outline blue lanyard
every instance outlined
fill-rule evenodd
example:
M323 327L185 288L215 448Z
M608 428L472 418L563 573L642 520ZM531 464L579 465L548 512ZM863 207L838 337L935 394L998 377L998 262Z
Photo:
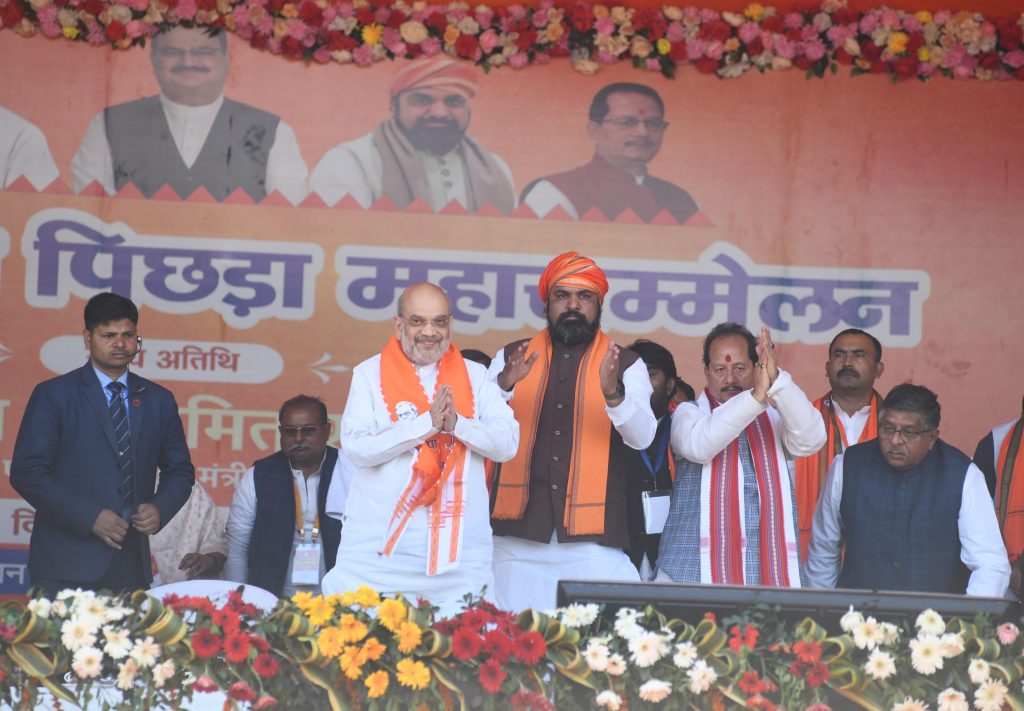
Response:
M663 465L665 461L667 450L667 443L671 422L665 426L658 444L656 465L652 467L650 459L646 450L641 452L642 458L655 484L655 490L657 487L657 482L656 475Z

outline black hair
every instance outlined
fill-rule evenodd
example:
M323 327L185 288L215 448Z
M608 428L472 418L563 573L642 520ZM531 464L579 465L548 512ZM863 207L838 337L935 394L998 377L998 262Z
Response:
M756 349L757 342L754 336L745 326L731 322L725 322L716 325L706 337L703 344L703 362L706 368L710 365L710 349L713 342L719 338L727 336L737 336L741 337L747 341L748 351L748 356L751 362L756 364L758 360Z
M906 383L895 386L888 394L879 409L881 411L894 411L920 413L923 417L925 425L928 429L938 428L941 420L941 409L936 393L923 386Z
M639 339L626 348L640 356L646 366L660 371L673 380L677 378L677 372L674 359L670 351L662 345L647 339Z
M287 410L300 407L312 407L318 410L322 425L329 421L327 408L323 400L318 397L300 394L284 402L281 406L279 412L279 422L283 422L283 416Z
M872 342L875 350L875 359L876 363L881 362L882 356L882 345L878 339L869 333L861 329L855 328L849 328L837 334L832 340L829 346L829 356L830 358L836 342L840 337L848 335L858 335L866 337Z
M130 320L134 325L138 325L138 310L136 306L130 299L111 292L102 292L91 297L84 308L84 322L86 330L91 331L100 325L124 319Z
M480 350L467 348L460 351L461 354L464 359L473 361L481 364L488 368L490 367L492 359L487 354Z
M639 94L651 98L657 105L662 118L665 112L664 102L657 91L647 85L630 82L618 82L607 85L597 92L591 103L588 116L590 121L597 123L601 123L610 111L608 100L613 93L628 93Z

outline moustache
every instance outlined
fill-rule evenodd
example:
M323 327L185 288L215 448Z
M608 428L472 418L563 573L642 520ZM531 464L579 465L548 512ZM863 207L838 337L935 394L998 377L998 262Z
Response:
M310 445L300 444L296 444L291 446L288 450L290 452L298 451L302 451L311 449Z
M443 129L456 129L457 125L454 119L444 117L442 118L421 118L416 121L416 127L430 130Z
M202 67L178 65L168 70L173 74L188 72L208 73L209 69Z
M636 139L625 142L627 146L636 147L649 148L655 146L655 144L653 141L646 139Z
M859 376L858 372L852 368L844 367L838 371L837 375L848 375Z

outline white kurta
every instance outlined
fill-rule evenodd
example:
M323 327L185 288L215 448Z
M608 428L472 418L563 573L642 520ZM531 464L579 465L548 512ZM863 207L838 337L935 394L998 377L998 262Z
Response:
M464 513L461 558L456 566L436 576L427 576L428 544L427 508L415 510L401 538L389 558L379 554L385 543L385 532L399 498L409 482L416 448L435 434L429 411L393 423L382 395L379 354L356 366L341 426L341 441L353 466L337 564L323 579L324 594L339 593L367 585L382 593L403 593L412 598L423 597L440 606L442 615L456 613L466 593L493 595L492 546L484 458L505 462L515 455L519 440L519 426L495 383L488 381L484 367L476 363L466 361L474 397L476 413L474 418L459 416L453 435L468 446L468 456L464 472ZM429 401L433 396L438 372L436 364L417 369Z
M23 175L31 183L36 190L43 190L59 177L59 172L50 152L44 135L39 128L13 112L0 107L0 188L7 188Z
M326 153L316 165L310 177L310 187L328 206L332 206L347 195L351 195L362 208L369 208L383 196L383 161L371 134L337 145ZM443 156L435 156L418 151L431 192L431 209L438 211L454 200L466 207L468 200L464 163L457 149ZM507 178L510 185L515 185L509 166L498 156L492 153L491 157Z

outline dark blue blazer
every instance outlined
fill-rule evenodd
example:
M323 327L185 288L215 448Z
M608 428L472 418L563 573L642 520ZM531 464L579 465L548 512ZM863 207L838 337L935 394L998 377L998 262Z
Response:
M87 583L98 579L108 567L114 551L91 532L92 525L104 507L119 513L123 507L118 492L117 459L114 432L105 395L90 362L83 367L37 385L28 401L14 448L10 474L11 484L36 511L30 544L29 571L34 576ZM128 403L134 472L134 507L147 502L158 507L161 525L165 525L189 498L194 481L194 473L178 409L171 391L129 372L128 379ZM151 578L148 536L142 536L142 569L147 580ZM159 491L155 489L157 469L161 470Z

